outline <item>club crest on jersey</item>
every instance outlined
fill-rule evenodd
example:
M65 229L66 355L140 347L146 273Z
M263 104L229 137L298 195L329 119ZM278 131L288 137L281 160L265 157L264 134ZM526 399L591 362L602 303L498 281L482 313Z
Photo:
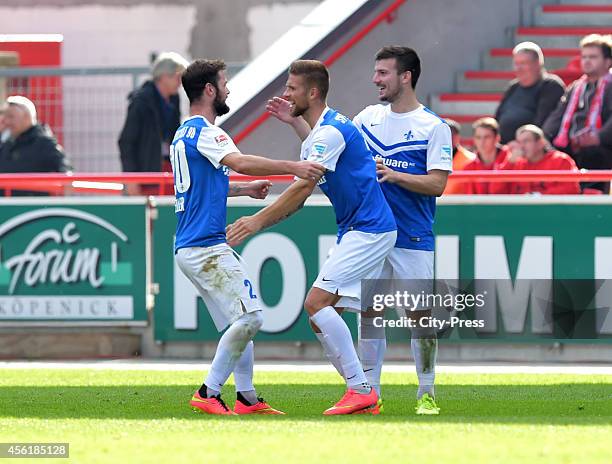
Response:
M215 141L219 147L223 147L227 145L229 142L229 141L226 135L222 134L220 134L214 138Z
M413 134L411 130L408 131L408 132L404 134L404 138L408 141L412 139L413 138Z

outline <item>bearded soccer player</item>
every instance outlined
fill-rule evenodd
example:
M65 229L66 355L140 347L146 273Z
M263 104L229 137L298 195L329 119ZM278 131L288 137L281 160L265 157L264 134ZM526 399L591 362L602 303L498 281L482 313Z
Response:
M307 297L304 305L314 329L334 365L343 374L347 387L346 393L336 404L325 411L324 415L355 414L375 414L379 412L377 391L369 384L354 346L349 329L339 314L344 309L361 311L361 280L374 279L380 275L386 257L393 248L397 237L395 221L376 178L375 163L360 132L349 119L327 106L326 101L329 85L329 73L322 62L311 60L299 60L291 64L284 97L291 105L292 117L302 116L309 128L309 134L302 144L301 159L320 162L326 169L326 173L318 182L321 189L330 200L334 208L338 227L338 239L333 251L323 266ZM229 243L239 243L247 237L286 218L301 207L317 184L316 180L296 180L276 201L253 216L242 218L227 228Z
M175 184L177 223L175 246L175 258L180 269L194 285L205 302L217 329L221 332L228 327L221 337L209 372L204 383L194 394L189 404L197 411L217 415L254 414L284 414L270 406L257 395L253 382L253 338L263 323L262 312L248 276L233 250L226 244L226 197L246 195L256 198L265 198L271 184L267 181L256 181L249 183L229 183L229 169L251 175L291 174L304 179L319 178L325 170L321 165L308 161L299 162L270 160L262 157L241 154L229 136L220 128L214 125L216 117L230 111L225 102L228 95L225 65L222 61L195 60L182 75L182 83L190 102L190 116L176 132L170 152ZM233 411L227 407L220 395L222 387L233 371L238 397Z
M383 193L394 215L398 228L397 242L385 262L380 279L409 280L425 283L434 279L434 240L433 228L436 200L444 191L448 175L452 170L452 147L450 127L416 99L415 89L421 70L419 57L415 51L407 47L389 46L381 49L376 55L373 82L379 90L379 100L387 104L368 106L355 117L353 122L362 133L376 161L376 167ZM420 327L419 319L431 315L431 310L410 312L406 315L417 322L411 333L411 348L419 381L416 414L439 414L434 391L435 367L438 343L434 327ZM386 346L385 328L374 323L376 313L369 311L360 315L359 340L359 354L369 382L380 393L380 379ZM302 140L308 135L308 128L301 119L287 114L287 104L279 97L268 102L268 110L281 121L291 124ZM328 358L334 354L328 351Z

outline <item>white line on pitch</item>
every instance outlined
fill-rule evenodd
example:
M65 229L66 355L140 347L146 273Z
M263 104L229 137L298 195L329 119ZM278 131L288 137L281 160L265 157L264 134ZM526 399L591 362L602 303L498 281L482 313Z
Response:
M204 363L193 360L178 360L174 361L162 360L92 360L90 361L0 361L0 369L83 369L128 371L133 370L160 371L201 371L210 369L210 363ZM531 365L500 363L488 363L486 364L443 364L436 367L436 373L446 373L461 374L465 373L492 374L579 374L588 375L599 374L612 375L612 365L563 364ZM334 372L333 366L327 364L307 362L295 363L278 362L276 363L264 362L255 364L255 371L274 372ZM414 364L389 363L384 365L383 371L395 373L414 373Z

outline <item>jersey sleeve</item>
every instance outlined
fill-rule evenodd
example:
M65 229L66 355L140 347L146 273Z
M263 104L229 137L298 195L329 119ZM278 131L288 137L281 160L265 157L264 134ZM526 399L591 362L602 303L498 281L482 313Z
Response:
M303 153L303 159L321 164L329 171L335 171L336 164L341 154L344 150L346 146L344 139L340 131L332 126L326 125L320 127L313 135L313 139L306 149L306 153Z
M427 156L427 171L434 170L434 169L452 172L452 141L450 128L447 124L443 123L438 125L434 128L428 141Z
M212 163L215 168L219 168L221 161L227 154L234 153L240 153L233 141L221 128L214 126L203 127L200 133L197 143L197 148L200 154L208 159Z
M364 118L364 113L366 110L364 109L354 117L352 121L362 135L364 135L364 133L362 129L362 126Z

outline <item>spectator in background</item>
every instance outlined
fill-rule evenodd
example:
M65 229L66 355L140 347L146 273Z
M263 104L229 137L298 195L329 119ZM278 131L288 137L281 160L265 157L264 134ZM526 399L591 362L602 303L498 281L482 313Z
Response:
M0 149L5 142L7 142L10 137L10 132L6 124L6 122L5 113L7 108L3 105L4 106L0 106Z
M500 145L499 125L495 119L490 117L483 117L473 123L474 135L474 143L476 150L476 159L465 166L464 170L498 170L502 168L510 153L507 147ZM500 194L509 193L509 184L500 182L468 182L466 185L466 193L471 194Z
M584 37L580 43L581 51L581 65L584 75L572 83L554 111L545 122L543 129L546 136L552 139L555 147L563 149L572 156L579 168L592 169L612 169L612 75L609 71L612 64L612 44L609 37L594 34ZM584 193L593 193L598 192L609 193L610 181L585 183L581 185Z
M541 126L557 105L565 90L563 82L558 76L547 73L544 67L544 59L542 51L538 45L532 42L522 42L513 49L513 65L516 77L505 92L495 114L495 118L498 122L500 127L501 143L506 144L513 139L518 127L528 124L533 124Z
M466 165L467 165L476 159L476 155L464 147L460 143L460 136L461 126L457 121L450 119L445 120L451 130L453 150L453 157L452 166L453 172L465 169ZM447 182L444 194L462 194L466 193L467 186L465 181L452 180L452 175Z
M123 172L150 172L171 171L169 159L169 146L180 123L180 113L178 91L181 85L181 75L188 65L187 61L177 53L170 52L159 54L152 66L152 80L146 81L140 88L129 95L129 104L126 119L118 141ZM139 188L132 187L129 193L136 194L141 193Z
M69 168L62 148L54 138L49 129L37 123L36 108L32 101L22 96L12 96L7 99L7 105L4 115L6 127L10 134L10 138L0 148L0 173L53 172L65 172ZM13 195L21 196L28 195L40 195L44 192L22 191L12 191ZM5 193L1 190L0 196Z
M516 139L508 145L512 154L502 169L529 170L558 170L579 171L573 159L565 153L553 149L540 128L530 124L519 128L516 133ZM534 182L517 182L510 185L510 193L521 194L531 193L550 194L580 194L580 188L578 182L548 182L543 180Z

